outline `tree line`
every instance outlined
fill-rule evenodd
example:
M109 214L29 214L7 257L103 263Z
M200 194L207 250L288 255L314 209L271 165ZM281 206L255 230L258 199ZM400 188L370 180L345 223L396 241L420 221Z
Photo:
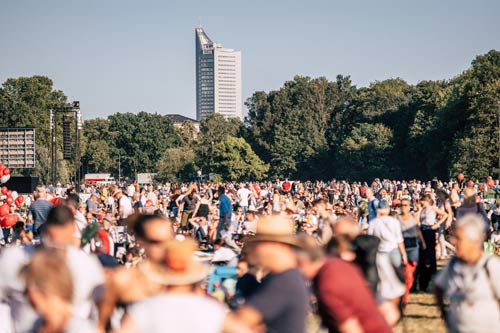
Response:
M498 172L498 148L500 80L500 52L493 50L475 58L468 69L451 79L439 81L422 81L414 86L397 77L375 82L366 87L356 87L348 76L338 75L333 82L323 77L315 78L297 76L277 90L267 92L257 91L246 102L248 114L243 123L238 119L225 119L216 113L202 120L199 133L189 121L176 129L169 118L156 113L117 113L104 118L89 119L84 122L82 145L82 172L111 172L118 175L118 164L123 176L133 179L136 172L157 172L159 180L191 180L198 171L214 173L219 180L250 180L274 178L313 179L330 179L334 177L353 180L369 180L375 177L398 179L407 178L429 179L435 177L445 179L462 172L469 178L481 180ZM37 131L37 167L35 172L43 181L47 180L50 157L49 109L52 104L66 102L66 97L62 91L54 90L52 81L48 77L35 76L7 79L0 89L0 127L35 127ZM59 158L59 177L62 181L69 175L75 161L65 161ZM58 137L58 145L62 146L62 138ZM33 173L29 170L19 170L24 173Z

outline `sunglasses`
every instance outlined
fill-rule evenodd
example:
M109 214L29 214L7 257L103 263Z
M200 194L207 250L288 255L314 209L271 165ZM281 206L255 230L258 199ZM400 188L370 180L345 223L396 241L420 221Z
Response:
M143 239L145 243L147 243L153 245L160 245L166 242L166 240L158 240L145 237Z
M408 204L401 204L402 207L407 207L411 205Z

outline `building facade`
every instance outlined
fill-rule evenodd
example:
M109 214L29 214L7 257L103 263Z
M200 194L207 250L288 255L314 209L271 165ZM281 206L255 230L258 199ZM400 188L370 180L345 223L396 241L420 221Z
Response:
M196 109L197 120L199 121L209 114L216 112L221 114L227 118L242 117L242 93L241 70L241 52L225 48L211 41L202 28L198 26L195 30L196 58Z

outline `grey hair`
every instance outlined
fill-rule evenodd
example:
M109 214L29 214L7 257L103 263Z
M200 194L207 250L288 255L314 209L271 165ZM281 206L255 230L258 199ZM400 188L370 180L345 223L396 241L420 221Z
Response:
M486 228L482 216L475 214L468 214L458 220L456 227L462 229L466 235L469 240L481 242L481 243L485 240L486 232Z

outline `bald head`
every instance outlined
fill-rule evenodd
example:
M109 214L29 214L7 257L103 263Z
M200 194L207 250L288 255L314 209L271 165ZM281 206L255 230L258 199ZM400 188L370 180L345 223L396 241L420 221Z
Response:
M361 231L360 227L356 221L350 217L342 217L337 220L333 227L333 231L334 235L345 235L349 236L349 238L353 239L359 235Z

